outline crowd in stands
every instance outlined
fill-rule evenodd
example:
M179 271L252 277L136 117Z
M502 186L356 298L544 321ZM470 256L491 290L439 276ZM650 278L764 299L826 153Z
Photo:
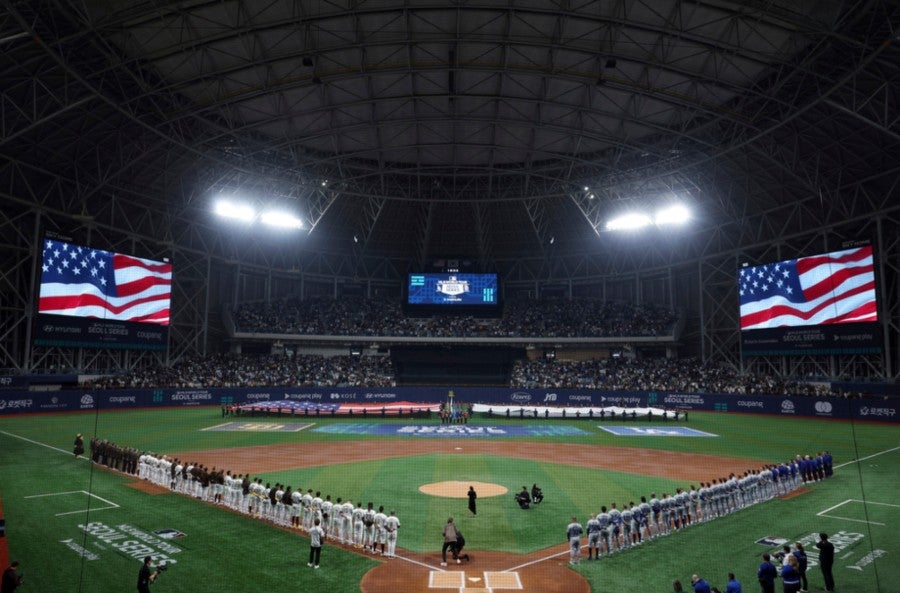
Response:
M648 358L638 360L625 357L600 360L572 361L537 359L517 362L511 372L510 386L514 388L569 388L642 391L666 390L690 393L782 394L819 396L834 395L828 383L809 383L783 379L772 375L741 373L734 369L719 365L706 365L693 358L682 359Z
M575 361L537 359L517 362L512 366L509 387L530 389L557 388L644 391L664 390L690 393L774 394L820 396L846 395L831 390L829 383L795 381L762 374L744 373L719 365L706 365L696 359L632 358L622 357L597 360ZM299 355L295 356L218 354L203 358L191 358L168 367L157 366L96 379L89 387L116 389L145 388L205 388L294 386L299 387L387 387L396 385L395 373L389 356L341 356Z
M235 331L249 333L266 333L299 335L457 337L585 337L662 336L671 334L676 320L675 312L658 305L606 301L592 298L539 300L513 299L504 304L501 318L488 318L465 316L418 317L406 315L397 301L348 296L339 298L286 299L272 302L243 304L234 313Z
M168 367L160 366L133 370L127 374L111 375L95 380L91 386L97 388L123 389L130 388L210 388L276 386L326 386L343 387L366 386L373 387L394 385L394 372L389 358L381 356L340 356L300 355L292 357L273 355L242 355L218 354L202 358L191 358Z

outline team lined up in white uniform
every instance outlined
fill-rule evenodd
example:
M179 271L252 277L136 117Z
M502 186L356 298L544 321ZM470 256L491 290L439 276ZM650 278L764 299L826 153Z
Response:
M165 456L142 454L138 460L138 476L155 484L204 501L222 505L248 516L268 521L281 526L309 531L318 520L327 537L344 544L389 558L396 557L397 536L401 524L394 510L386 514L382 505L376 510L371 502L364 508L360 501L354 507L353 500L343 501L340 497L334 502L329 494L323 499L319 492L295 490L290 486L263 484L262 479L251 480L249 474L240 475L214 468L210 470L199 464L185 464L177 459L171 460Z
M740 478L732 473L729 477L700 483L699 489L691 485L689 490L677 489L674 495L663 493L661 499L653 492L649 501L642 496L638 505L632 502L620 510L614 502L609 509L603 505L600 512L592 515L586 525L588 560L597 559L687 527L692 524L711 520L774 497L787 494L808 482L821 480L831 475L831 456L826 452L815 457L797 455L795 459L779 464L766 466L759 470L747 470ZM580 542L575 550L575 539L580 539L580 524L576 536L571 535L572 523L567 529L567 536L572 544L571 557L574 563L580 558Z

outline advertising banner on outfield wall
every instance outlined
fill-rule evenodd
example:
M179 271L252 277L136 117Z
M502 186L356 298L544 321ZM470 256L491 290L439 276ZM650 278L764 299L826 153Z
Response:
M501 412L505 406L553 406L570 407L585 406L650 407L687 411L710 411L804 417L851 419L890 422L900 422L900 397L886 397L855 399L827 397L666 392L599 391L593 390L481 388L462 387L452 389L454 402L459 404L478 403L494 406ZM314 388L286 387L254 388L191 389L69 390L46 392L9 389L0 390L0 415L162 407L239 405L286 400L316 403L389 403L393 402L436 403L447 401L450 390L444 387Z

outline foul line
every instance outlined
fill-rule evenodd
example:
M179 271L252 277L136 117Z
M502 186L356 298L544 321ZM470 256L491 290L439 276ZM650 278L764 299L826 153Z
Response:
M120 508L120 505L89 492L82 490L70 491L33 495L23 497L26 499L31 499L45 497L80 493L99 500L111 506L106 507L92 508L85 509L67 512L58 513L54 516L61 516L73 514L78 514L87 512Z
M570 554L570 550L566 550L555 554L522 564L509 568L505 569L499 572L509 572L514 571L536 564L561 556L564 556Z
M856 463L858 463L878 456L895 451L900 450L900 446L870 455L856 460L852 460L841 464L835 465L834 468L839 468Z
M18 435L4 431L0 430L0 433L4 434L8 436L28 442L37 445L56 451L69 455L73 455L72 451L65 450L37 441ZM81 457L79 458L86 461L88 459L85 457Z
M445 569L442 567L435 567L431 565L409 558L397 555L395 555L395 558L426 568L430 570L435 571L445 572Z
M835 516L826 514L847 504L853 502L860 503L864 505L869 504L875 504L894 507L900 507L900 505L889 504L889 503L868 502L856 499L848 499L820 512L815 516L824 516L829 518L874 525L885 526L885 524L880 522L857 519L847 517Z

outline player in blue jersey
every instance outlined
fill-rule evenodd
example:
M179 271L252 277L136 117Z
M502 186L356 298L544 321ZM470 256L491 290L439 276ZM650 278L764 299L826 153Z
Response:
M581 538L583 531L583 529L580 523L578 523L577 518L573 516L571 523L567 526L566 535L570 551L570 564L578 564L580 561L580 556Z
M600 524L595 514L591 514L586 526L588 541L588 560L599 559L600 545Z
M600 542L601 540L600 552L605 555L609 555L612 551L610 538L611 524L611 519L606 506L602 506L601 511L597 516L600 532Z

